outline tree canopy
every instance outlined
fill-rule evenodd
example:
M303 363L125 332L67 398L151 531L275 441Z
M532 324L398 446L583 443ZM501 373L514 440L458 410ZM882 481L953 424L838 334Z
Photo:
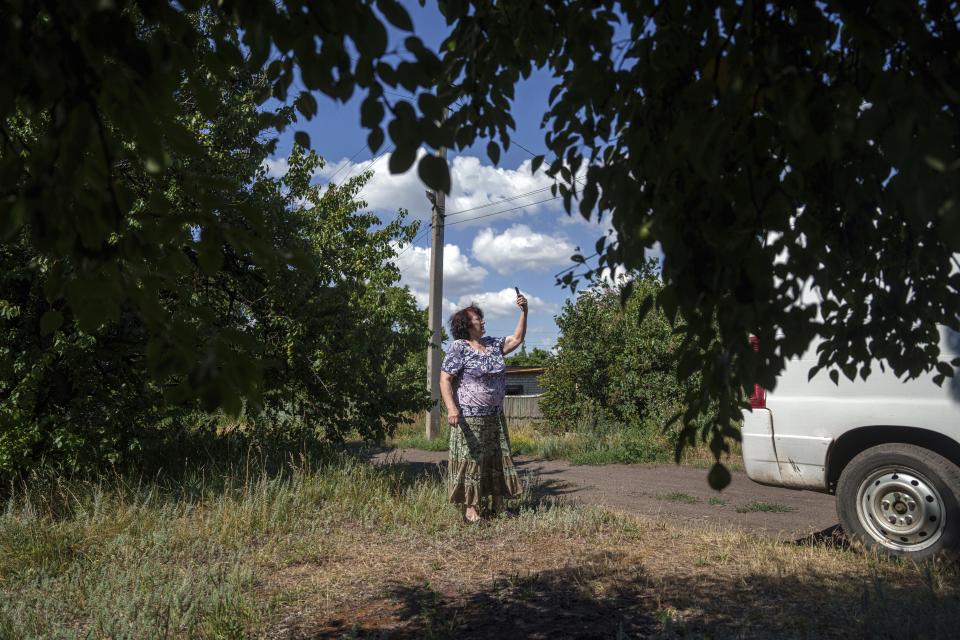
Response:
M773 3L732 0L547 0L523 4L490 0L439 0L450 34L435 53L413 34L391 49L387 27L412 33L410 16L396 0L305 0L277 3L262 0L96 3L2 1L0 47L5 64L0 76L0 232L6 240L28 228L40 258L72 267L54 271L43 294L49 305L70 307L84 328L117 319L126 304L146 317L149 340L188 355L193 342L183 337L175 314L156 311L142 285L147 276L168 284L178 272L167 248L185 223L202 229L199 260L211 274L221 267L223 242L277 270L293 258L265 243L267 219L214 182L184 173L177 195L196 205L186 213L171 212L159 189L140 199L123 178L130 169L152 178L214 159L179 117L184 85L189 87L200 131L222 108L209 81L226 81L236 66L263 73L269 83L256 96L287 101L305 119L317 114L316 91L341 101L364 92L360 115L373 151L391 143L390 171L407 171L420 147L462 149L485 137L492 162L511 144L513 87L538 67L556 78L543 121L549 157L542 160L571 214L608 218L617 234L599 239L586 269L641 266L656 243L663 250L663 287L651 301L672 320L682 320L679 372L702 371L701 388L687 415L685 437L695 438L693 414L709 410L715 417L701 434L718 451L753 382L772 387L786 360L821 339L820 364L832 376L867 376L874 358L903 376L937 368L941 381L954 367L938 358L937 323L958 329L960 207L960 36L958 3L941 0L789 0ZM442 160L428 154L418 162L418 173L429 186L449 190L450 176ZM251 390L242 375L216 393L229 405ZM203 380L207 359L173 359L183 374ZM819 288L821 316L797 303L804 286ZM394 99L384 88L400 86L417 100ZM55 331L61 313L52 308L42 327ZM444 123L439 116L455 99L461 106ZM749 348L749 333L759 335L759 353ZM263 114L279 130L288 120ZM570 273L562 283L574 287L580 274ZM298 131L296 141L308 147L309 137ZM306 88L293 96L295 80Z
M30 205L58 206L8 228L0 249L0 477L29 468L41 460L79 467L124 460L218 426L217 408L242 417L244 435L297 442L338 440L348 433L376 440L429 402L420 371L429 333L410 292L398 286L399 272L390 262L397 244L410 241L418 226L405 224L402 211L387 225L365 210L359 193L371 174L363 174L326 189L311 180L323 161L314 153L295 146L283 176L269 175L263 165L272 147L266 127L292 117L289 108L265 115L257 98L268 84L262 73L241 64L229 67L223 78L209 77L203 87L218 107L205 117L188 78L179 80L172 119L189 145L170 149L164 168L138 161L136 140L106 119L103 126L114 138L118 155L106 163L96 142L69 167L65 155L49 170L77 174L71 188L43 194L30 179L45 148L71 141L54 135L50 114L20 110L4 122L10 141L0 159L8 168L19 161L28 174L8 186ZM217 16L203 12L193 17L200 30L216 30ZM91 230L83 216L111 216L110 225ZM98 187L118 196L96 201Z
M521 345L520 350L513 355L509 356L505 359L507 366L526 367L545 367L549 362L550 354L547 350L537 347L527 352L525 343Z
M661 310L653 309L641 316L638 309L648 296L656 295L662 286L652 260L645 267L616 282L597 280L565 303L556 319L561 331L556 352L540 381L544 391L540 407L552 428L562 431L579 431L612 427L625 434L658 437L675 443L678 429L667 429L670 419L682 408L688 391L695 386L695 376L684 380L678 379L676 351L682 341ZM631 282L632 293L623 298L626 282Z

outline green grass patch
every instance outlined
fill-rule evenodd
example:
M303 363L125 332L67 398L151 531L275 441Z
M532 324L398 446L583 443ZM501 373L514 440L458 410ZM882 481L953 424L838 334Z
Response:
M772 503L755 501L749 503L737 506L736 513L764 512L775 513L783 513L795 511L795 507L779 503Z
M258 467L256 459L226 468L199 467L181 478L113 477L91 480L40 477L6 499L0 517L0 638L49 637L156 637L168 630L171 637L210 638L238 638L253 635L274 614L277 603L256 594L256 586L265 569L335 552L331 535L349 522L395 537L411 531L448 531L461 527L459 512L447 502L442 478L425 475L411 480L398 466L375 466L344 456L315 464L304 460L273 473Z
M463 524L458 509L446 501L445 480L436 469L414 473L405 465L375 465L344 455L318 459L302 457L274 466L252 457L229 464L207 464L172 474L114 474L88 479L38 475L10 488L0 503L0 638L229 638L272 637L285 628L301 637L379 637L384 630L398 629L411 637L513 637L518 609L533 627L552 637L576 637L580 630L560 614L574 611L590 636L656 636L789 637L801 628L804 637L863 636L864 623L882 619L893 601L904 610L905 637L948 637L960 617L956 606L960 582L952 563L899 563L832 547L785 545L737 531L679 527L671 522L554 501L529 492L513 505L515 518L494 518L477 527ZM879 622L867 635L884 638ZM372 628L368 611L378 612ZM672 553L663 558L665 540Z
M708 499L708 504L716 506L726 506L728 503L728 501L724 499L716 497L712 497Z
M388 440L387 444L400 448L408 448L432 451L446 451L449 447L449 428L446 424L442 424L439 436L431 440L427 439L424 424L414 423L400 426L392 438Z
M591 431L555 433L545 421L508 421L512 453L548 459L562 459L576 465L632 464L666 464L674 462L674 446L668 437L652 426L645 432L624 432L613 428L606 432ZM449 428L443 419L440 436L433 440L426 440L423 419L399 427L386 444L390 446L435 451L446 451L449 445ZM703 446L686 450L680 464L704 468L714 465L713 455ZM738 445L724 458L724 462L730 469L742 469Z
M692 495L682 492L673 492L666 494L659 494L655 497L660 500L690 504L695 504L700 502L700 499Z
M564 459L576 465L632 464L643 463L664 463L672 460L672 448L657 438L616 432L607 434L570 432L556 435L539 429L547 429L546 425L528 424L510 425L512 446L515 453L531 455L548 459Z

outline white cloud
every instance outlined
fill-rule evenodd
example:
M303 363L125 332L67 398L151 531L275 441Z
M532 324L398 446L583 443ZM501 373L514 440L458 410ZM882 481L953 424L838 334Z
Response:
M520 269L540 269L564 265L575 251L574 245L563 235L550 235L533 231L529 226L522 224L515 224L498 236L491 228L482 229L474 238L472 246L472 256L478 261L492 266L498 273L505 274Z
M550 189L553 181L541 169L535 174L531 174L531 160L524 160L515 170L483 164L479 158L472 156L456 156L451 163L452 191L446 202L446 214L451 217L450 223L509 209L515 209L502 215L514 217L529 213L536 213L549 209L559 212L562 207L560 199L554 199Z
M621 265L616 265L611 278L611 272L610 267L604 267L596 277L595 279L610 284L620 284L626 281L626 269ZM659 242L655 242L653 246L645 251L645 258L654 258L662 265L663 255L661 246Z
M595 281L613 285L622 284L626 282L626 269L621 265L616 265L611 278L611 270L609 267L605 267L600 271L599 275L595 276Z
M471 263L468 257L462 253L458 245L445 243L443 259L443 283L445 292L460 292L480 287L487 274L487 270ZM418 247L399 248L399 254L394 261L401 273L402 282L411 286L411 289L426 291L429 287L430 249Z
M443 261L443 288L444 294L441 305L444 322L453 312L466 305L458 305L450 300L460 298L466 291L475 290L481 287L488 271L480 266L472 264L467 255L463 254L458 245L445 243ZM399 255L393 260L401 274L401 283L408 286L419 307L426 308L429 302L429 286L430 248L408 247L397 247Z
M454 313L461 308L452 302L447 298L443 296L441 306L441 318L443 323L446 323L448 318ZM411 293L414 297L418 308L426 309L429 304L429 292L416 290L411 289Z
M516 304L516 294L513 288L509 287L499 291L475 293L461 296L458 302L458 307L462 308L475 302L484 312L485 317L494 319L517 315L520 311ZM556 305L547 302L537 296L525 294L528 300L528 306L531 314L536 313L556 313Z
M280 178L287 174L289 167L287 158L281 158L268 158L264 160L263 165L267 172L268 176L275 178Z
M430 218L430 205L425 196L426 188L419 178L415 168L402 174L396 175L390 174L388 166L390 154L353 163L344 158L337 162L331 162L315 174L325 183L332 177L338 185L369 170L373 171L373 175L362 189L360 199L366 202L369 209L394 213L401 208L409 210L413 219L426 220ZM418 156L423 156L422 149Z
M466 222L471 218L518 207L516 210L496 215L501 220L549 210L562 211L560 199L553 200L549 188L553 181L541 170L531 175L531 161L523 161L515 170L483 164L479 158L472 156L455 156L450 164L452 192L446 199L445 210L451 217L448 223L469 224L485 224ZM417 175L415 165L404 174L391 175L388 168L390 153L373 162L370 158L354 163L345 158L328 164L316 173L323 183L332 178L338 184L369 169L375 173L362 191L361 197L372 210L393 212L400 208L408 209L414 219L428 220L430 216L430 205L425 195L426 188ZM422 148L418 154L418 159L426 153Z

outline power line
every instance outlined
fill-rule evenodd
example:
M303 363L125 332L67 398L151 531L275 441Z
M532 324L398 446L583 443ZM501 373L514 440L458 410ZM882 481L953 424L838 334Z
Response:
M536 154L526 147L514 139L515 140L511 140L512 143L528 153L535 158L546 154Z
M334 179L342 170L350 165L364 150L368 148L368 146L365 142L364 145L343 165L328 179L328 184L332 183Z
M362 175L368 171L371 170L374 165L387 154L394 150L394 147L390 147L379 155L371 159L365 168L360 171L357 175ZM358 200L369 183L368 181L357 193L354 197Z
M448 218L468 212L490 207L522 198L527 196L546 191L551 189L552 185L509 197L493 202L452 212L445 216Z
M446 219L447 218L464 213L497 205L531 195L552 189L554 185L551 185L546 187L540 188L524 193L504 198L495 202L490 203L456 211L445 215ZM576 182L581 182L587 178L583 176L574 180Z
M446 226L451 226L498 215L510 212L554 200L561 196L553 196L553 197L535 202L517 206L503 210L450 223L446 223ZM395 257L398 257L414 246L417 241L418 241L431 230L433 225L431 224L421 233L406 247Z
M366 168L361 171L358 175L361 175L366 172L371 170L373 166L389 153L396 149L395 147L391 147L383 152L372 160L367 166ZM360 192L361 194L363 189L362 188Z
M562 197L558 195L538 201L487 214L453 222L447 225L451 226L498 215L544 203Z
M554 273L554 277L558 277L567 272L574 270L586 262L599 254L599 252L596 252L586 257L585 256L582 263L580 262L576 263L572 266L564 269L555 274Z
M525 204L494 212L461 220L455 222L445 223L449 226L464 223L498 215L533 206L554 200L562 197L558 195L534 202ZM444 216L445 219L453 215L462 213L491 206L550 189L550 187L546 187L499 201L500 202L493 203L459 211ZM395 256L398 257L410 249L432 229L432 222L406 247ZM581 177L576 180L581 182L586 177Z
M407 251L415 246L416 243L432 230L432 223L427 225L426 229L415 237L403 250L396 254L395 259L402 255Z
M415 101L417 96L405 94L399 92L382 89L382 92L385 94L391 95L403 98L407 100Z

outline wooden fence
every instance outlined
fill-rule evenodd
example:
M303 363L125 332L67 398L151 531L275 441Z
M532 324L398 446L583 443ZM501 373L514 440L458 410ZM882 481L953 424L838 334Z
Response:
M506 396L503 404L504 414L511 426L518 425L536 425L544 420L540 407L540 395L517 395L513 396ZM417 415L408 424L415 424L422 427L425 423L427 418L425 412ZM446 423L446 412L443 403L440 403L441 422Z
M537 395L517 395L515 396L505 396L503 405L504 413L510 425L531 424L538 423L544 419L539 404L541 396Z

